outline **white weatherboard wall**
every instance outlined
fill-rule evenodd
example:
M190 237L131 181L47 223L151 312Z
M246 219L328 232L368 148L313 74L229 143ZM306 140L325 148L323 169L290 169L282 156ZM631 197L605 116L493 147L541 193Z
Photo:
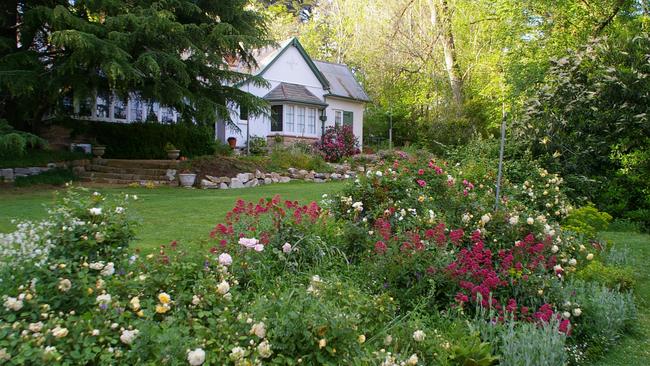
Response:
M326 126L333 126L335 123L335 111L338 110L353 112L353 133L358 138L360 147L363 141L363 122L364 104L362 103L342 98L326 96L325 101L328 105L326 110L327 118Z
M290 45L262 75L269 84L269 88L263 88L255 86L250 83L244 84L239 88L257 96L262 97L282 82L304 85L309 91L322 100L323 96L326 92L301 54L293 45ZM237 137L237 145L241 147L245 146L246 138L246 121L239 120L239 107L233 106L231 113L232 120L236 122L241 131L237 131L231 127L226 127L225 132L225 138L232 137ZM270 118L267 114L262 116L249 116L250 130L250 136L260 136L265 137L270 134ZM320 129L317 127L317 133L320 137ZM318 127L320 127L320 121L318 121Z

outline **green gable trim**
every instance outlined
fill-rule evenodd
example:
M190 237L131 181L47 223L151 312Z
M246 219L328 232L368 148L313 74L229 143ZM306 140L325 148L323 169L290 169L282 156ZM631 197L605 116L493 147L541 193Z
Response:
M267 64L257 75L262 76L264 72L272 66L283 54L290 46L296 47L299 52L312 71L319 81L325 90L329 90L330 86L329 83L322 73L320 72L296 37L294 37L275 57L272 61Z

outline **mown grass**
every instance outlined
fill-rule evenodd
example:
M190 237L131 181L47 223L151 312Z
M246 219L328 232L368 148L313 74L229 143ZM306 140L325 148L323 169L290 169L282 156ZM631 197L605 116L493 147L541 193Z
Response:
M307 203L321 198L322 194L334 192L342 187L344 183L338 182L320 184L296 182L233 190L208 190L161 187L152 189L140 188L92 188L104 194L136 194L139 198L132 206L133 211L140 221L134 246L149 251L177 239L182 244L200 247L200 241L208 238L210 230L223 219L238 198L250 201L255 201L278 194L284 199L296 200ZM45 206L54 203L57 189L0 189L0 232L8 232L14 229L11 219L34 220L45 218L46 214Z
M623 338L620 344L610 350L604 358L594 364L598 366L641 366L650 364L650 267L647 262L650 257L650 235L627 232L608 232L603 234L604 238L611 241L617 246L629 249L631 258L636 274L637 285L635 292L638 308L638 321L633 333Z

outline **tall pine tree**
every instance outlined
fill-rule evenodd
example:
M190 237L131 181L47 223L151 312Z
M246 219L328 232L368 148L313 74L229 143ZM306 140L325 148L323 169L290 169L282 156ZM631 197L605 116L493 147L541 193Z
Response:
M179 111L183 120L204 124L214 123L218 115L227 117L227 105L232 102L246 106L251 113L260 112L264 102L232 86L249 76L228 69L226 60L235 57L246 63L254 63L249 51L269 44L263 16L247 6L248 1L243 0L3 0L0 5L0 117L27 128L37 126L48 112L54 110L63 95L72 93L77 97L85 97L95 92L109 92L124 96L129 92L138 92L144 98L158 101Z

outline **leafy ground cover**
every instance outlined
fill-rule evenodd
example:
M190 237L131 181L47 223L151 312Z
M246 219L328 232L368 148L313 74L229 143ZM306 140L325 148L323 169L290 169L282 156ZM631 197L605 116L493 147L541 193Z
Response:
M343 187L344 183L336 182L324 184L314 184L299 182L293 182L285 184L280 184L235 190L191 190L163 187L153 189L116 187L97 187L95 190L107 195L126 194L136 194L140 199L133 203L135 216L142 225L138 228L134 245L145 250L152 250L173 240L177 240L185 244L198 246L201 239L207 239L207 234L217 222L224 219L227 212L238 198L253 202L262 197L278 194L289 199L307 202L320 199L322 194L335 192ZM39 220L44 218L47 213L45 205L52 205L56 200L57 193L63 190L47 188L18 189L10 188L0 190L0 232L8 232L16 228L10 220Z
M53 162L68 161L80 159L86 159L90 156L83 153L77 152L54 150L49 150L29 149L24 156L13 155L12 157L3 157L0 161L0 168L32 167L35 166L40 167L45 166L49 163Z

